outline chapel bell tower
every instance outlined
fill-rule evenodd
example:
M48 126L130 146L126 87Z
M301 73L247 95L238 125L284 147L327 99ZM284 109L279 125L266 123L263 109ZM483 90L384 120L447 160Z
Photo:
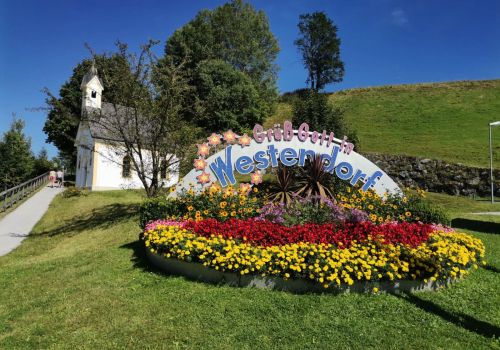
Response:
M101 79L97 76L97 70L95 66L95 62L93 59L92 65L89 71L84 76L80 87L82 91L82 113L91 108L101 109L101 103L102 93L104 89Z

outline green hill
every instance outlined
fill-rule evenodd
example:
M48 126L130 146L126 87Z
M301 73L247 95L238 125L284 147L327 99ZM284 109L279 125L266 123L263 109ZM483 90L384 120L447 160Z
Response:
M489 166L488 145L488 122L500 120L500 80L489 80L487 81L466 81L460 82L386 86L369 88L360 88L337 92L330 95L331 102L345 109L345 118L352 129L356 130L360 139L362 152L378 152L390 154L402 154L441 159L452 162L484 167ZM281 102L275 114L266 121L266 127L291 117L292 110L290 105ZM493 132L495 166L500 168L500 127Z

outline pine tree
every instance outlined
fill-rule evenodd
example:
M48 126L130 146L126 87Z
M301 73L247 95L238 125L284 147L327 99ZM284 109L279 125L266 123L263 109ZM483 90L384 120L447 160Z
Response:
M25 135L23 130L25 125L24 121L15 117L14 116L10 129L4 133L2 140L0 142L0 185L4 188L8 188L16 185L28 179L32 175L34 167L34 158L31 149L31 139Z

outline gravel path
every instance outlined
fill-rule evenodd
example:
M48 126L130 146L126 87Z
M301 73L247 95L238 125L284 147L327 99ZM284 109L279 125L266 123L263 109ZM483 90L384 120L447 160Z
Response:
M7 254L21 244L21 241L27 237L35 225L47 210L53 198L64 190L63 188L55 188L45 187L23 203L2 219L0 219L0 256Z

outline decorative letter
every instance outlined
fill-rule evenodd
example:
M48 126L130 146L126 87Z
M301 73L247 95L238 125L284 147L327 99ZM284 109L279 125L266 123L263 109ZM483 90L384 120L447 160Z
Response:
M292 166L296 164L297 162L297 153L294 149L290 148L287 148L283 149L280 155L280 160L283 165L288 166Z
M219 181L222 187L227 187L226 177L233 186L236 182L233 171L231 159L231 150L232 146L228 146L225 150L226 156L226 164L222 161L221 157L216 158L214 162L209 165L211 169Z
M383 174L382 172L377 170L368 178L366 182L362 188L363 191L366 191L372 187L376 182Z
M278 151L275 148L273 144L272 144L268 146L268 153L270 157L271 161L272 168L273 167L277 167L278 165L277 159L277 155Z
M269 168L269 160L266 156L266 152L264 151L257 151L254 156L254 160L257 162L256 167L257 169L262 170L267 168L268 166Z
M347 180L352 177L353 173L353 168L351 164L347 162L342 162L338 164L338 165L335 169L336 176L343 180ZM343 168L347 169L347 172L344 173L342 170Z
M250 157L246 156L242 156L236 160L235 165L235 170L241 174L247 174L251 173L254 169L253 161Z
M302 123L299 128L298 131L298 139L303 142L304 141L308 138L309 134L309 127L307 123Z
M293 137L294 133L292 123L289 121L285 121L283 127L283 140L286 141L291 141Z
M253 129L253 136L254 138L257 143L262 143L265 137L265 134L263 134L263 128L260 124L256 124Z

